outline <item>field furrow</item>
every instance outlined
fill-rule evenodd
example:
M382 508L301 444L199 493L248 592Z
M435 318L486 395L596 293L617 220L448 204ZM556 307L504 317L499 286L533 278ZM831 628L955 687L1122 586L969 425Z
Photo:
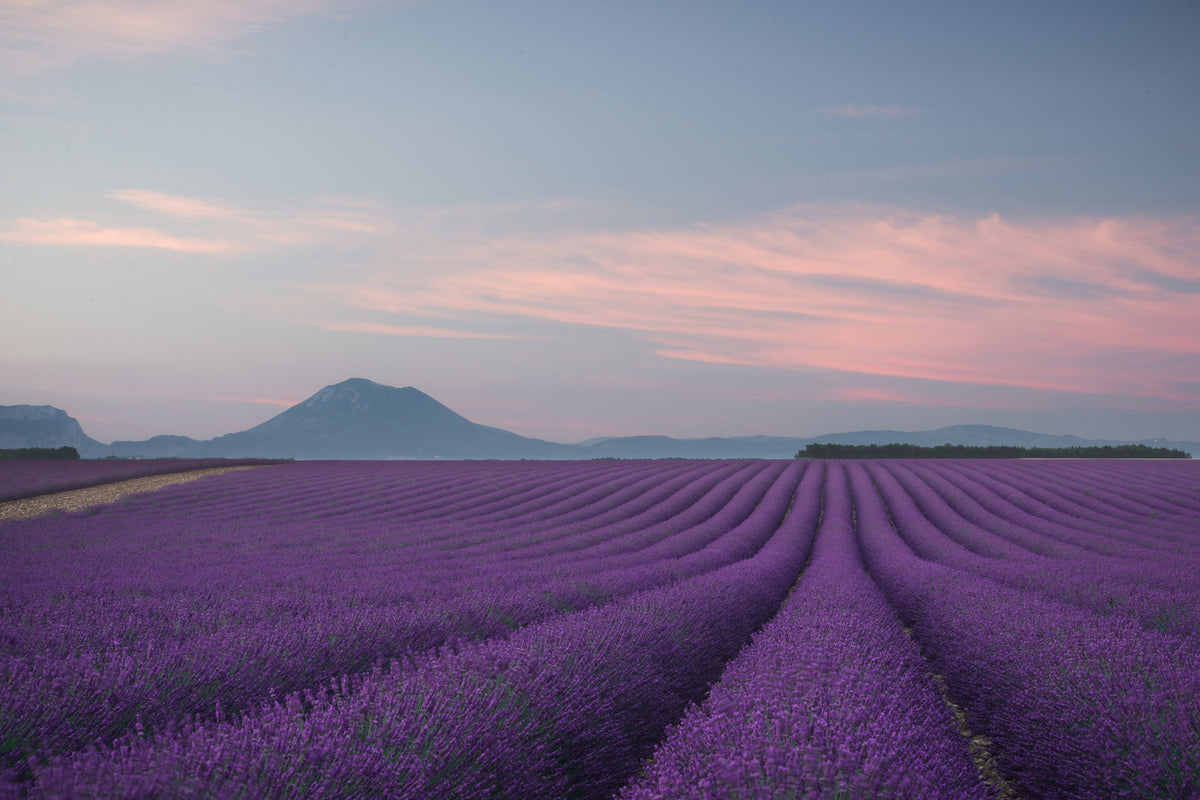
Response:
M1196 638L1200 630L1200 582L1193 567L1158 553L1136 562L1096 554L1089 559L1060 560L1047 557L1035 560L986 557L979 554L984 545L971 548L962 544L975 538L986 544L993 540L988 531L938 506L939 498L918 480L898 481L901 466L863 465L894 517L905 521L896 531L915 555L927 561L974 573L1020 589L1025 589L1102 614L1127 615L1145 628ZM1097 573L1106 575L1106 580L1096 581Z
M804 465L751 464L731 474L724 468L713 471L724 479L702 494L663 522L671 528L609 525L604 541L623 541L635 532L648 546L630 553L627 541L615 556L531 558L516 569L510 561L491 562L464 579L461 562L436 566L413 555L404 568L358 570L357 581L328 582L317 591L284 582L295 565L296 550L313 557L309 573L350 567L361 556L334 551L325 559L315 540L288 524L265 535L273 550L256 554L249 573L227 582L240 588L237 594L212 591L212 571L229 569L228 560L202 566L188 591L177 585L180 576L169 568L179 554L149 567L131 581L119 561L109 561L126 581L111 573L105 594L85 590L59 599L52 610L33 602L8 618L4 722L22 741L7 754L10 765L33 753L68 751L119 737L139 717L145 729L157 730L182 715L236 712L267 701L271 695L298 691L457 641L506 636L519 627L720 568L759 550L786 514ZM424 601L396 599L397 584L413 571L424 581L453 583L457 588ZM178 537L199 531L200 541L173 543L183 553L211 544L200 527L183 529L164 519L162 531L141 527L141 534ZM46 538L68 520L48 521L23 535ZM118 531L128 530L119 509L108 517ZM81 620L95 621L81 637L78 627ZM57 574L60 564L51 560L42 569ZM332 537L345 547L345 531Z
M1032 798L1190 797L1200 785L1200 711L1194 701L1200 694L1200 651L1175 637L1145 630L1121 616L1104 616L1027 591L1018 590L971 573L919 559L896 532L910 523L904 512L887 507L866 470L854 465L849 470L867 566L945 680L952 699L962 708L971 729L987 736L994 744L998 766L1017 791Z
M293 462L207 478L71 513L0 522L0 797L556 798L994 798L1200 798L1200 471L1189 461L580 461L576 462Z
M819 505L794 505L757 553L705 574L526 628L508 638L469 645L414 660L406 669L381 672L299 694L230 722L194 724L139 741L132 736L112 748L55 759L35 776L34 795L92 792L105 796L156 796L162 792L220 794L237 785L256 797L300 790L313 796L466 797L605 797L619 786L689 702L699 700L726 660L734 656L751 633L774 613L805 561Z
M703 704L692 707L636 778L618 795L623 800L758 798L901 797L964 800L997 796L980 779L966 743L932 681L924 658L861 565L844 467L831 464L824 494L824 512L809 565L778 614L724 671Z

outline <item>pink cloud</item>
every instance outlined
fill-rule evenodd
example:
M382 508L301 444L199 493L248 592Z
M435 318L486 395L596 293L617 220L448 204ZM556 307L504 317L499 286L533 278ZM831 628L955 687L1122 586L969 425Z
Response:
M323 0L145 0L25 0L0 5L0 67L12 74L29 74L96 57L126 58L179 53L212 53L234 41L283 24L294 17L344 12L348 3Z
M140 189L124 189L104 195L132 207L133 211L109 215L105 222L65 215L48 219L27 218L10 221L7 230L0 229L0 240L45 245L83 245L155 248L213 255L226 255L288 247L330 245L360 240L364 236L380 236L390 231L391 224L377 207L362 205L347 209L344 204L321 202L308 206L298 204L273 208L248 208L214 200ZM146 225L147 215L156 218L153 225Z
M739 224L642 231L590 231L463 237L432 243L427 251L404 248L405 262L437 261L437 271L381 271L365 281L319 288L352 308L463 319L486 314L626 330L641 336L660 357L792 369L820 369L1001 387L1152 396L1196 404L1177 388L1179 377L1156 368L1160 358L1124 359L1121 371L1106 367L1107 354L1136 352L1183 357L1200 353L1200 327L1195 318L1196 295L1169 291L1172 280L1185 287L1200 280L1200 224L1195 217L1015 220L998 217L967 218L869 206L829 207L800 206Z
M712 364L731 364L735 365L741 363L740 359L697 349L659 348L654 350L655 354L663 357Z
M153 228L135 227L108 227L92 221L65 217L46 220L22 219L14 220L6 231L0 231L0 241L35 244L67 246L102 246L164 249L176 252L221 255L244 252L244 246L232 240L175 236Z
M301 401L294 399L284 399L257 397L231 396L211 396L205 399L218 402L244 403L265 405L286 408L292 406Z
M226 219L237 216L239 212L235 208L207 201L176 195L137 189L127 189L110 193L105 196L120 200L142 209L171 216L199 218Z
M373 215L344 213L328 214L313 217L308 220L311 225L358 234L380 235L388 231L388 225Z
M456 338L477 339L521 339L530 337L520 335L514 335L465 331L436 328L424 326L399 325L365 322L319 322L316 326L328 331L366 333L412 337Z
M853 402L865 401L891 403L904 403L908 404L925 402L925 398L915 394L902 392L892 389L885 389L877 387L847 387L834 390L831 394L832 399Z

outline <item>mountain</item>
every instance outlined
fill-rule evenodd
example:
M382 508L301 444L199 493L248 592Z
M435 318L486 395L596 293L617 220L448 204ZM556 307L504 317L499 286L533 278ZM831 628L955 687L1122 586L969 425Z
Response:
M524 437L505 430L473 423L414 387L394 388L356 377L327 387L262 424L241 432L224 435L203 444L207 455L299 458L304 459L354 459L571 458L573 447Z
M1200 458L1200 443L1159 439L1139 440L1093 440L1070 435L1053 435L987 425L954 425L930 431L907 432L891 430L874 430L837 433L808 438L755 436L678 439L660 436L599 437L580 444L596 457L637 458L681 457L686 458L791 458L810 443L863 444L885 444L896 443L928 446L955 444L982 446L993 445L1032 447L1057 447L1135 444L1184 450Z
M824 435L813 440L819 443L860 444L884 444L895 443L934 446L947 443L975 446L1014 446L1034 448L1057 448L1133 444L1141 444L1151 447L1178 449L1191 453L1195 457L1200 457L1200 443L1168 440L1159 438L1138 440L1087 439L1072 435L1053 435L1003 427L984 425L954 425L930 431L906 432L883 430Z
M931 431L906 432L889 430L843 432L812 438L761 436L678 438L663 436L598 437L572 446L524 437L502 429L474 423L413 387L394 388L357 377L326 387L305 400L255 427L202 442L185 436L156 436L145 441L117 441L107 446L88 437L75 419L53 406L0 406L0 448L73 446L85 457L264 457L310 459L452 459L743 458L791 459L809 443L870 444L904 443L929 446L944 444L1056 447L1133 444L1180 449L1200 458L1200 443L1163 440L1093 440L1072 436L1059 436L986 425L955 425Z
M0 449L11 449L37 447L54 448L65 446L74 447L83 457L95 457L103 453L105 445L87 436L77 420L62 410L52 406L14 405L0 407Z
M192 458L202 456L207 443L190 437L175 435L159 435L143 441L118 440L109 445L105 455L120 458Z
M986 425L954 425L930 431L904 432L891 430L863 431L824 435L812 440L818 443L853 444L886 444L893 443L934 446L946 443L979 446L1063 447L1095 444L1116 443L1087 440L1071 435L1064 436L1035 433L1022 430Z
M692 438L680 439L664 436L603 437L589 440L577 446L587 449L587 457L630 458L746 458L789 459L813 440L788 437L753 436Z

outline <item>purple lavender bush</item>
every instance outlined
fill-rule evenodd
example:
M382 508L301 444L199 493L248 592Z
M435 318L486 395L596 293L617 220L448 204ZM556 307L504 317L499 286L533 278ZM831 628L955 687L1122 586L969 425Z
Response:
M1090 798L1101 797L1186 798L1200 795L1200 707L1200 650L1178 637L1145 630L1122 616L1106 616L919 558L897 534L910 524L910 511L885 506L865 467L850 465L849 470L866 565L947 684L951 697L963 708L970 729L990 738L1001 771L1020 794L1042 798Z
M981 799L995 796L980 778L965 742L928 672L927 663L863 568L856 541L844 469L833 463L825 486L823 518L815 540L812 562L780 611L727 668L702 705L694 706L660 746L639 777L621 791L619 800L714 800L726 798L828 798L832 797Z
M784 520L762 518L775 531L754 555L694 578L525 628L506 639L470 644L416 659L407 670L377 672L357 680L342 679L315 690L289 695L278 703L229 721L194 722L148 737L128 736L113 745L55 758L33 775L31 796L70 794L135 797L202 795L361 797L607 797L618 788L688 703L700 699L727 659L734 656L754 630L773 615L805 561L820 504L792 508Z
M1200 471L1195 462L746 462L300 462L181 485L84 512L0 523L0 797L614 797L977 797L1164 797L1199 797L1196 697L1200 694Z
M3 531L14 551L34 561L7 563L10 575L23 577L28 593L18 613L5 621L8 633L0 719L14 734L5 758L12 769L33 754L50 755L120 738L139 719L144 730L155 731L184 716L235 712L349 674L360 673L451 642L508 635L518 627L713 570L749 556L763 546L786 513L805 465L784 463L725 465L703 465L723 481L693 474L690 481L715 490L695 495L664 494L655 546L601 558L551 551L514 571L510 561L448 560L442 545L431 549L368 524L356 537L345 528L288 518L272 527L264 516L247 529L244 504L234 497L214 507L190 505L186 496L200 490L183 486L167 491L151 508L142 503L88 516L91 557L82 563L73 548L46 562L44 550L26 547L31 540L70 535L80 520L71 517L29 521ZM634 524L601 524L602 542L615 541L656 528L634 514ZM422 584L454 584L455 591L426 593L404 581L415 573ZM386 467L360 471L366 491L375 492L375 472ZM268 499L254 484L232 476L225 481ZM131 548L159 558L130 567ZM101 592L80 588L99 572ZM51 607L35 600L48 590L58 594ZM205 493L224 494L219 478ZM467 563L477 570L467 579L461 574ZM348 501L359 495L349 486L343 492ZM311 586L314 575L332 576ZM224 553L211 564L201 559Z
M44 494L92 487L107 483L176 472L183 472L227 466L279 464L279 460L263 459L185 459L163 458L165 459L60 460L24 459L0 460L0 502L26 498Z

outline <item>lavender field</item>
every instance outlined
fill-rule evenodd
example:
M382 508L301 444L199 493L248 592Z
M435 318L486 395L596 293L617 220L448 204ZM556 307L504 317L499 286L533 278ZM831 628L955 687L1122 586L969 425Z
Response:
M209 458L201 459L158 458L150 459L48 460L44 459L22 459L0 460L0 502L26 498L44 494L92 487L113 482L164 474L230 466L278 463L278 460Z
M662 461L564 462L295 462L222 475L75 513L0 523L0 797L423 798L1200 798L1200 463L1188 461Z

